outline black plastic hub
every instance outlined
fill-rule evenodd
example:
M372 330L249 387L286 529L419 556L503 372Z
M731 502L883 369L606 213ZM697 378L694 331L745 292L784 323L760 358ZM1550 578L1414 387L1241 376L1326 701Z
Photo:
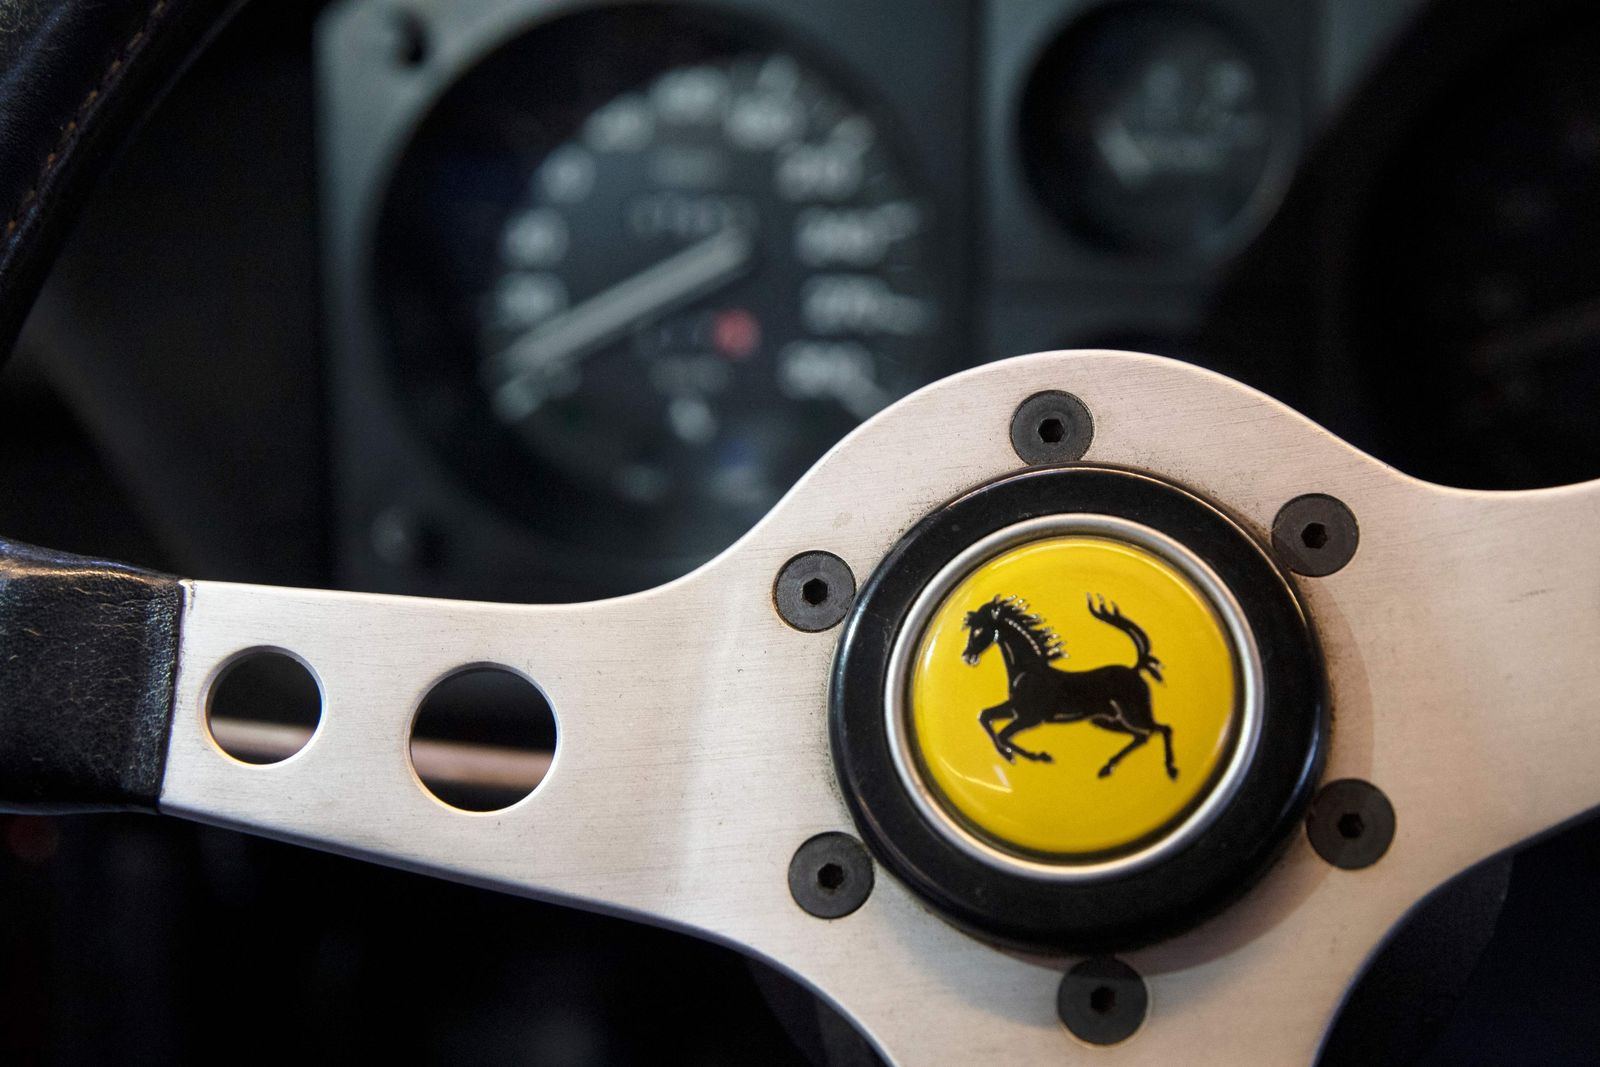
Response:
M1299 826L1322 768L1328 727L1323 666L1308 619L1289 580L1257 541L1215 506L1170 483L1121 469L1076 466L1025 471L973 490L930 514L894 547L861 589L841 637L832 680L830 722L835 765L862 837L884 866L955 923L982 935L1024 947L1100 953L1149 943L1195 925L1236 898L1257 878ZM1207 563L1235 597L1260 649L1263 668L1263 721L1254 757L1233 797L1186 847L1150 866L1092 881L1065 883L998 868L963 851L922 817L894 769L884 705L889 659L900 626L917 595L948 561L981 537L1026 519L1066 513L1103 514L1141 523L1181 543Z

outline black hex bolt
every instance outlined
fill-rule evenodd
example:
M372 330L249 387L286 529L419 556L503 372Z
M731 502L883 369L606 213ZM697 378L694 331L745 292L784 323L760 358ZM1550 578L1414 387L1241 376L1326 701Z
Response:
M836 919L854 912L866 901L874 886L874 867L864 845L845 833L829 832L811 837L799 847L791 860L788 872L789 889L796 903L808 913L819 918Z
M1344 503L1328 494L1305 494L1290 500L1277 513L1272 526L1272 543L1275 552L1283 563L1296 573L1310 577L1322 577L1333 574L1348 564L1355 554L1359 543L1359 530L1355 516Z
M1098 957L1086 960L1072 967L1063 978L1058 989L1057 1007L1060 1020L1074 1036L1087 1043L1097 1045L1112 1045L1130 1038L1143 1023L1149 1008L1149 991L1138 972L1121 960L1111 957Z
M1082 458L1089 448L1094 432L1093 420L1087 407L1077 396L1061 391L1044 391L1032 395L1022 402L1013 414L1010 430L1011 443L1019 458L1030 465L1047 465L1074 462Z
M1356 779L1341 779L1324 786L1313 800L1307 815L1307 835L1314 849L1328 863L1343 869L1361 869L1376 863L1391 846L1396 827L1396 816L1392 804L1381 790L1367 782Z
M780 569L773 587L773 601L778 614L788 625L805 632L819 632L830 628L843 620L853 603L857 586L852 571L842 559L828 552L813 551L794 556Z

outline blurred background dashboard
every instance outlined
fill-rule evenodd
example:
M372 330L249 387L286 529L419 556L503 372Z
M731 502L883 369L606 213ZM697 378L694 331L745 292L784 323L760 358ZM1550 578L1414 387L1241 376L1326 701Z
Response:
M650 587L694 567L740 536L835 441L887 403L946 373L1011 354L1066 347L1124 347L1185 358L1257 385L1413 475L1492 489L1552 484L1600 476L1600 11L1570 0L873 0L603 3L574 0L257 0L184 73L99 189L0 380L0 520L8 536L202 577L512 601L585 599ZM8 1063L199 1059L213 1036L247 1029L267 1055L374 1051L409 1060L488 1058L538 1063L866 1059L851 1033L781 977L685 938L189 826L130 817L0 825L5 995L33 1021L0 1032ZM1545 1007L1562 999L1519 971L1518 954L1567 957L1600 989L1593 958L1518 904L1598 874L1590 843L1569 835L1535 851L1466 887L1441 928L1454 953L1412 948L1389 966L1435 990L1387 1020L1377 1008L1329 1049L1358 1059L1362 1041L1447 1059L1480 1046L1483 1013L1457 1009L1517 983ZM1582 1010L1538 1030L1553 1057L1597 1036ZM1502 997L1506 1026L1529 1025Z

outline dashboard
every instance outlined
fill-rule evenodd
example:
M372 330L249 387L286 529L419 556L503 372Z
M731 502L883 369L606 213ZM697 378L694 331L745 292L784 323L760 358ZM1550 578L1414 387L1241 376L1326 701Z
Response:
M373 330L351 337L347 365L354 377L381 376L401 388L401 412L362 402L351 413L380 430L355 442L350 468L357 478L392 440L420 437L446 475L424 489L440 501L374 486L373 510L459 515L448 498L464 486L517 530L517 550L546 574L585 573L596 591L655 584L717 552L761 516L829 445L891 400L957 366L963 313L963 177L938 171L937 155L964 136L961 101L941 81L937 52L924 58L891 102L867 90L844 58L767 14L690 7L618 6L537 9L538 18L481 52L485 18L529 19L527 8L454 5L429 22L430 49L470 53L445 89L406 99L371 87L417 74L381 60L365 71L341 58L328 70L328 135L343 146L332 169L335 211L379 203L370 231L334 248L351 266L332 296L356 323L370 306ZM325 53L345 58L393 28L353 8L327 22ZM905 13L850 4L833 13L855 23L862 54L889 44ZM456 542L494 536L488 525L429 517L441 537ZM910 95L933 96L920 121L910 122Z
M1207 294L1281 199L1310 128L1315 8L1272 4L898 3L537 4L476 0L403 14L361 3L330 11L318 30L328 295L334 330L336 454L342 473L340 560L352 583L474 596L589 597L649 587L698 565L747 530L831 444L893 399L964 366L1040 348L1115 346L1193 353Z
M1600 477L1600 128L1600 17L1579 2L1460 0L342 0L255 0L177 83L87 209L0 382L0 518L10 536L208 578L512 601L589 599L648 588L688 571L737 539L834 443L886 404L936 378L1011 354L1066 347L1125 347L1183 358L1246 380L1411 474L1453 484L1510 489ZM692 1062L873 1062L850 1030L787 979L685 938L190 826L106 818L0 821L0 892L18 921L1 938L5 988L39 1010L0 1039L4 1059L103 1062L136 1045L156 1059L188 1059L258 1023L252 1004L300 1023L262 1045L282 1057L358 1047L400 1059L647 1062L667 1047ZM1422 910L1354 995L1326 1062L1367 1062L1395 1048L1422 1062L1462 1062L1511 1032L1544 1063L1579 1058L1599 1036L1581 995L1600 987L1582 888L1597 876L1593 827L1575 829L1454 887ZM137 922L120 898L168 901Z

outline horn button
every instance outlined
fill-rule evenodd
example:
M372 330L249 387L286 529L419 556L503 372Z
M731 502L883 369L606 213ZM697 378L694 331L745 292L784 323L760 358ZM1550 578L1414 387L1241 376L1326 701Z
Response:
M1089 951L1131 947L1178 931L1221 908L1262 871L1301 817L1320 769L1327 725L1322 668L1308 624L1291 584L1260 543L1216 507L1175 485L1122 470L1077 467L1029 471L972 491L926 518L893 549L861 591L836 659L830 714L835 760L859 829L881 862L961 926L1024 946Z
M884 698L898 774L924 810L957 844L1001 865L1020 858L1053 878L1092 877L1134 862L1148 862L1198 831L1237 785L1259 732L1260 661L1236 601L1197 557L1148 527L1103 516L1070 514L1024 521L983 539L940 572L917 600L898 636Z

